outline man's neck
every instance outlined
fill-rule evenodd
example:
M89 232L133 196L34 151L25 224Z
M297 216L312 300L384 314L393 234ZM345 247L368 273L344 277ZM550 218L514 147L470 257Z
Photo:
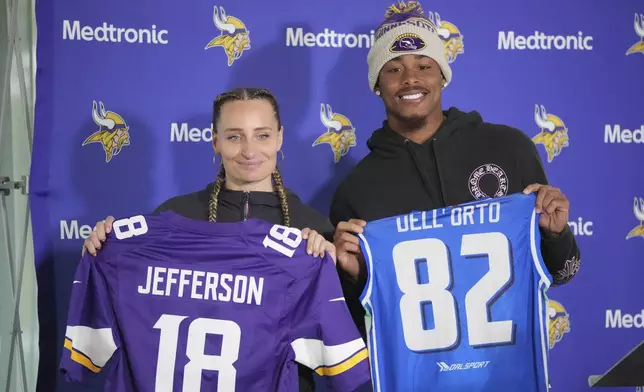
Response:
M435 114L433 114L427 119L427 123L420 129L409 129L401 122L396 118L392 116L388 116L387 120L391 128L402 136L418 144L421 144L433 137L445 119L445 118L441 110L437 110Z

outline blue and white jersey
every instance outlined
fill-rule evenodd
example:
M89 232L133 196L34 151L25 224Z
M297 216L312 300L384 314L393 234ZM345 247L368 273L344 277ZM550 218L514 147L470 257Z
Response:
M505 391L540 392L548 390L547 290L552 282L541 256L538 216L535 210L536 195L514 194L500 198L486 199L450 207L387 218L369 222L360 236L361 247L367 261L368 281L360 298L367 314L366 318L373 385L376 392L411 391Z

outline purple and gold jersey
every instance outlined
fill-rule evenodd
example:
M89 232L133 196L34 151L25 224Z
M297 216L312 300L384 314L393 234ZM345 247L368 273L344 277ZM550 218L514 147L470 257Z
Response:
M367 350L348 312L333 261L328 255L321 259L306 254L306 245L299 230L256 220L234 223L213 223L189 220L169 211L156 215L137 216L114 222L113 229L97 256L84 255L76 272L69 310L61 368L67 381L80 382L93 373L98 373L111 361L106 390L122 392L139 391L169 392L184 391L298 391L298 374L296 362L315 370L318 375L328 376L336 391L351 391L370 380Z

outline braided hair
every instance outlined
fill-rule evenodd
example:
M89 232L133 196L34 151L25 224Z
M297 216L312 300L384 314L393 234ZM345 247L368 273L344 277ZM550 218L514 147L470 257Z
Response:
M230 101L259 99L268 101L272 107L278 124L278 129L281 129L281 122L279 112L279 108L276 99L272 93L266 89L260 88L239 88L220 94L215 100L213 106L213 132L216 132L216 125L220 117L222 108L225 103ZM290 215L288 206L286 193L279 170L275 168L272 174L274 188L280 200L284 226L290 226ZM209 200L209 213L208 220L216 223L218 202L218 197L221 190L225 183L225 170L222 164Z

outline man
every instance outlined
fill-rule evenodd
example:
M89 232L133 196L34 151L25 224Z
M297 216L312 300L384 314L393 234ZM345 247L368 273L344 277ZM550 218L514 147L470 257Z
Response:
M543 259L556 285L566 284L579 269L580 253L573 234L567 223L569 216L569 202L559 189L549 186L540 158L532 141L519 130L506 126L486 123L476 111L465 113L453 107L444 112L441 101L441 92L452 80L452 72L446 60L444 47L431 22L425 19L419 3L412 1L407 4L399 3L389 9L385 23L376 31L376 40L368 55L370 89L384 102L386 117L382 128L375 131L367 142L370 152L350 173L339 186L332 201L330 217L336 228L334 238L339 266L354 285L345 293L356 322L364 334L364 312L357 298L365 284L364 257L361 253L358 236L368 221L408 213L414 210L430 210L471 201L485 197L496 197L521 192L537 192L536 210L541 213L539 224L542 238L541 247Z

